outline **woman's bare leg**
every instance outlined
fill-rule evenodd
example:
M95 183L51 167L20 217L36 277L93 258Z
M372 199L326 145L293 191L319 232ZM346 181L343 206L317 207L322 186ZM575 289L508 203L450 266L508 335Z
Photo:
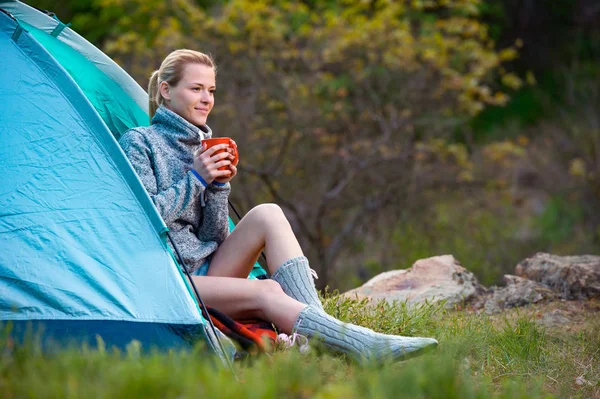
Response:
M437 345L437 340L429 338L393 336L377 333L369 329L342 322L313 307L301 303L286 295L277 282L270 280L250 280L238 278L195 276L193 278L207 305L214 307L234 318L240 319L255 317L272 321L280 331L289 334L296 332L309 337L318 337L323 340L324 344L334 350L343 352L360 359L383 361L402 358L411 353Z
M254 317L271 321L283 332L291 333L299 313L308 304L298 301L296 296L286 295L278 282L271 280L250 281L246 279L261 251L265 249L269 271L272 275L280 266L290 259L303 256L302 251L287 219L279 206L272 204L263 204L252 209L241 221L213 255L206 277L193 277L199 291L207 305L216 308L235 319ZM319 302L315 292L314 297Z
M266 249L269 269L272 274L288 259L302 256L302 252L287 220L277 206L267 205L253 209L238 225L234 231L219 248L211 262L208 276L192 276L193 280L207 305L214 307L235 319L258 318L273 322L279 330L287 334L295 332L311 337L316 336L323 338L325 344L335 350L345 352L362 359L383 361L389 358L398 359L424 348L437 345L437 340L426 338L390 336L377 333L368 329L341 322L326 313L314 304L308 306L287 295L277 281L269 280L247 280L246 277L263 247ZM287 270L286 265L278 273ZM228 277L217 277L222 274Z
M246 278L264 248L266 254L269 273L273 274L286 260L304 255L287 219L278 205L274 204L262 204L252 209L239 223L234 230L219 247L213 256L207 276L232 277Z
M271 321L278 329L287 334L291 333L299 314L306 306L285 294L277 282L270 280L248 280L244 278L212 277L208 276L191 276L206 305L213 307L235 319L258 318Z

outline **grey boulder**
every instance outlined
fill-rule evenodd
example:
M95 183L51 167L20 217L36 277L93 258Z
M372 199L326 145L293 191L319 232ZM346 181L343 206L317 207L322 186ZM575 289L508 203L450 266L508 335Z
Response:
M426 301L433 302L445 300L446 306L451 307L468 302L484 293L486 289L478 283L477 278L460 264L452 255L444 255L418 260L410 269L396 270L390 271L379 274L358 288L347 291L344 295L348 297L361 299L366 298L370 300L385 300L389 302L397 301L406 302L412 304L421 303Z

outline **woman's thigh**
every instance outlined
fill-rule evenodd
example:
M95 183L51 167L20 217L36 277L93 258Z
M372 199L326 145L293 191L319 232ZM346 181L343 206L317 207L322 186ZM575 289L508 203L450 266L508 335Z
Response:
M206 276L192 276L193 281L202 299L207 306L213 307L233 318L247 318L264 316L263 309L264 305L263 300L274 289L269 285L270 281L250 280L243 278L216 277ZM278 294L274 291L273 295Z
M264 241L260 234L252 234L251 229L244 229L240 223L225 240L211 257L210 266L207 272L207 276L220 277L225 277L246 278L257 260L264 245Z
M302 251L288 222L280 208L273 204L263 204L252 209L240 222L213 255L207 275L211 276L232 277L246 278L257 260L262 250L266 246L268 269L272 273L284 262L290 258L302 255Z
M284 332L291 333L298 315L305 305L287 296L276 281L270 280L250 280L243 278L200 276L191 276L204 302L208 306L213 307L235 319L257 318L271 321Z

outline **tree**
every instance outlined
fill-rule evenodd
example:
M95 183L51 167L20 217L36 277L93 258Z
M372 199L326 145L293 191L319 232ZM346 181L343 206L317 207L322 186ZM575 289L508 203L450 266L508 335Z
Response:
M481 111L485 104L503 104L508 97L490 83L499 73L505 85L515 88L521 84L518 77L503 72L502 63L517 56L514 47L496 52L485 25L478 21L478 0L392 1L304 3L282 0L235 0L204 10L190 0L102 0L104 18L119 9L123 16L113 21L111 36L103 48L143 84L169 51L186 46L214 54L219 66L217 104L209 122L217 134L234 137L241 151L240 173L233 197L247 209L259 202L274 201L283 206L314 267L320 273L319 286L328 284L340 256L368 224L419 203L411 203L420 191L441 184L469 181L471 164L465 147L449 140L460 122Z

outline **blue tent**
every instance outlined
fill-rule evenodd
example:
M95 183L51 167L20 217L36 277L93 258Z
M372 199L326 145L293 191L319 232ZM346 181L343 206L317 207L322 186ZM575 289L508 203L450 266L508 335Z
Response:
M98 334L107 345L123 347L135 338L146 347L172 348L189 346L202 339L222 358L233 356L232 344L217 330L215 335L202 316L197 301L166 242L167 228L115 139L127 128L148 123L147 95L128 75L105 55L55 18L13 0L0 0L0 79L3 89L0 111L0 250L0 323L11 324L15 335L23 335L30 325L36 330L42 329L45 341L94 343ZM265 275L258 264L250 277Z

